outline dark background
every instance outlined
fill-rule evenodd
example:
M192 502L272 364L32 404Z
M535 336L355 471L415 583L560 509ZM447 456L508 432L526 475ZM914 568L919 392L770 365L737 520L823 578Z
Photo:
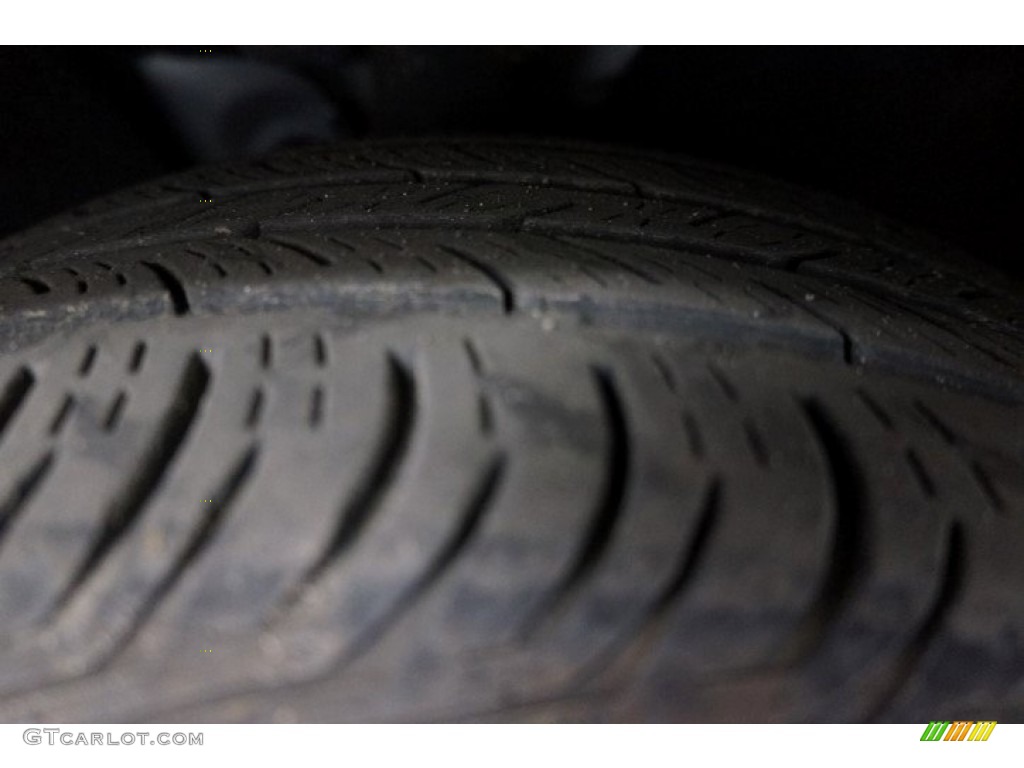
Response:
M262 154L278 146L339 138L457 134L539 135L602 141L674 151L750 169L833 192L927 230L1018 277L1024 273L1018 241L1024 193L1021 178L1024 167L1024 60L1017 48L882 48L524 47L484 48L184 46L176 48L0 48L0 235L13 231L96 195L193 164Z

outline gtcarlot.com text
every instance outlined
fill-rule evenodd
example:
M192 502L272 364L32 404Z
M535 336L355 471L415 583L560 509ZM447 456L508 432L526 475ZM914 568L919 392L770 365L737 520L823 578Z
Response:
M72 731L55 728L28 728L23 733L23 739L28 745L102 746L161 746L165 745L180 746L203 746L204 733L164 732L157 733L145 732L133 732L111 733Z

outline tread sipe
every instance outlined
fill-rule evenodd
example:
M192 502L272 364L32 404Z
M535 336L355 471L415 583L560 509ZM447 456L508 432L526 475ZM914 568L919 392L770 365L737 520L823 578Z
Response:
M672 157L590 147L493 141L384 143L289 152L254 165L193 171L102 199L0 243L0 720L12 722L429 721L923 721L946 717L1008 721L1024 714L1024 321L1020 291L963 257L848 205L775 182Z

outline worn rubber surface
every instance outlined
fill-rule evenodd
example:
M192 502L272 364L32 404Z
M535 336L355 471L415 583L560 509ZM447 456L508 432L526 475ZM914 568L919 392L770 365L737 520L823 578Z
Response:
M1024 715L1024 342L1020 295L971 263L837 202L729 171L676 159L595 148L481 142L395 143L295 152L256 166L193 172L102 200L0 243L0 719L7 721L391 721L395 720L808 721L1011 719Z

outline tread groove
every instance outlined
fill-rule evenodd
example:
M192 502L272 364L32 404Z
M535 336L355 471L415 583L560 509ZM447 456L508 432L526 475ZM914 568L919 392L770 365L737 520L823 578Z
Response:
M823 458L831 492L834 517L827 569L818 592L805 616L800 620L791 637L778 654L777 664L786 668L792 668L812 655L824 642L828 629L848 601L859 579L858 560L865 551L867 538L866 534L867 500L859 462L830 412L817 399L810 398L801 401L802 411L810 426Z
M259 455L259 444L253 444L244 450L227 474L223 482L209 497L213 499L212 503L203 505L204 516L198 523L175 561L151 593L132 621L131 625L118 640L115 646L104 656L96 660L87 674L95 674L103 671L128 647L189 567L210 544L216 535L239 493L252 475Z
M286 241L275 238L262 237L264 241L297 254L307 260L320 267L330 267L336 264L334 260L303 245L290 241ZM330 242L338 242L333 239Z
M680 601L687 587L706 556L722 507L723 485L721 477L715 475L706 484L702 494L692 534L680 548L673 567L665 581L657 591L654 598L633 625L625 628L618 638L609 643L608 647L583 666L574 677L573 687L582 686L608 669L614 660L631 647L650 647L671 607Z
M609 444L602 492L582 541L582 545L567 572L524 621L520 637L527 639L537 632L577 590L596 567L608 548L622 512L628 483L632 449L623 403L611 371L601 366L594 366L592 370L608 433Z
M457 259L469 265L489 279L498 289L502 298L502 305L505 313L511 313L517 310L516 292L513 286L500 270L476 257L458 249L445 245L439 245L440 249Z
M993 507L998 512L1004 512L1006 507L1004 500L998 491L993 481L982 465L976 459L969 462L971 473L975 481L984 493Z
M311 429L315 429L319 427L323 419L325 407L325 397L323 387L318 385L311 390L308 419L308 424Z
M316 582L332 563L342 556L355 541L370 518L377 510L407 454L418 417L417 388L414 372L406 367L393 353L387 356L389 397L391 405L382 440L373 459L369 470L342 509L335 532L319 557L307 570L300 583L282 602L282 608L286 608L296 602L307 587Z
M80 377L86 377L91 373L97 357L98 351L97 347L94 345L90 345L87 349L79 366L78 373Z
M74 396L69 393L64 398L60 407L54 417L51 423L48 431L51 436L56 436L61 432L76 404L76 400Z
M185 286L179 278L169 269L165 266L156 262L144 261L138 262L151 271L166 291L170 300L173 314L177 316L184 316L191 313L190 304Z
M895 425L891 417L878 401L862 388L857 387L856 393L859 400L884 428L889 431L895 431Z
M921 400L914 400L914 407L917 411L940 437L949 445L956 445L959 441L954 431L927 406Z
M123 390L118 392L111 404L103 423L103 427L104 431L111 432L116 429L120 421L127 402L127 393Z
M1 243L0 300L8 312L0 332L0 558L10 572L0 604L14 619L0 662L4 709L32 719L111 713L278 717L278 696L299 722L331 708L344 717L514 711L528 717L669 720L675 717L892 718L934 703L1013 704L1012 636L1024 618L1005 583L1014 576L1022 453L1015 430L1024 402L1024 327L1015 285L974 268L966 258L853 206L727 169L620 151L486 142L398 142L398 149L304 150L252 169L211 169L116 195ZM206 677L193 659L163 662L147 650L181 638L180 621L211 621L238 666ZM177 392L186 364L200 366L203 382L185 426ZM307 495L322 513L282 519L268 503ZM63 558L40 586L38 552ZM967 682L947 655L966 654L976 676ZM269 555L262 547L291 530L298 538ZM248 662L281 667L250 675Z
M463 339L463 345L473 373L477 376L483 375L483 365L480 353L476 345L472 339L467 337Z
M686 410L681 413L681 420L687 439L688 446L693 457L698 460L703 458L705 451L703 438L698 424L693 414Z
M27 366L22 366L13 374L0 394L0 439L2 439L8 426L26 401L35 385L36 381L34 374Z
M733 383L717 365L709 362L707 368L713 379L719 387L728 400L734 403L740 403L740 398L739 394Z
M359 218L332 222L332 226L355 228L399 228L404 230L451 231L475 231L492 232L495 228L488 224L475 224L471 222L460 222L456 224L442 219L435 222L425 222L420 219L410 220L400 227L393 221L386 217L376 221ZM695 248L711 256L729 260L750 262L778 271L786 271L784 267L774 263L766 263L747 251L722 253L710 252L708 242L680 243L653 239L650 244L692 254ZM846 330L821 313L765 285L760 284L830 327L841 337L844 361L853 364L857 352L855 343ZM577 232L571 227L543 226L531 221L527 231L543 235L574 235L608 242L634 242L629 238L607 233L589 231ZM96 246L90 250L79 250L80 254L119 250L136 244L118 241ZM901 289L894 286L876 285L872 283L869 287L873 291L899 301L901 297ZM149 244L173 244L185 241L173 238L154 238ZM267 241L294 250L302 247L268 238ZM942 301L921 295L921 303L928 305ZM278 229L282 232L301 231L290 225ZM506 222L514 231L517 222ZM847 281L850 285L861 284L853 279ZM941 304L944 310L951 310L947 305ZM932 319L927 317L927 322L932 323Z
M431 261L425 257L421 255L416 255L415 259L419 263L432 274L438 274L439 270L437 266Z
M693 534L688 543L681 549L674 569L652 604L643 622L647 624L665 612L669 606L677 601L704 558L721 509L724 494L722 478L716 476L708 482L700 504L698 516Z
M29 288L34 295L44 295L50 293L52 289L48 284L41 280L35 278L25 277L20 277L19 282Z
M262 369L269 370L273 365L273 338L268 334L262 334L260 341L260 365Z
M142 369L147 351L147 345L145 341L140 341L134 346L131 357L128 370L130 374L138 374Z
M456 561L475 533L501 486L506 464L504 453L500 453L493 458L485 469L464 510L454 531L422 574L400 597L388 613L367 629L353 643L340 665L346 664L367 651L416 603L423 597Z
M314 353L314 361L316 366L322 368L328 365L328 354L326 342L322 333L318 333L314 335L313 343Z
M252 393L248 410L246 415L245 424L246 429L254 429L259 423L262 413L264 401L264 396L262 388L256 388Z
M50 613L56 614L85 582L110 550L114 546L142 512L160 485L186 440L199 414L213 377L206 364L197 353L193 353L186 363L167 409L139 463L116 498L108 506L102 523L87 553L55 600Z
M770 455L768 451L766 443L760 432L751 419L745 418L743 421L743 427L748 445L756 463L761 467L766 468L770 465Z
M568 246L578 252L586 254L631 274L649 285L663 285L662 282L645 271L631 264L627 261L607 254L597 249L566 238L550 237L553 242Z
M771 294L785 301L792 306L803 311L807 314L833 330L840 338L843 362L852 366L858 356L857 347L852 336L844 327L820 311L811 307L808 303L800 301L760 280L753 280L753 282Z
M2 546L7 529L32 498L52 468L56 458L55 450L49 450L16 480L11 490L0 504L0 546Z
M658 354L651 355L651 361L659 374L667 389L674 394L678 394L678 389L675 377L665 360Z
M912 448L908 448L905 452L905 458L922 492L926 497L931 498L935 497L936 493L936 489L934 481L918 455Z
M966 534L961 523L955 520L950 522L940 563L936 590L925 618L912 638L902 652L872 710L864 721L869 722L877 721L895 700L920 667L931 642L938 634L941 627L957 603L964 586L967 568Z

